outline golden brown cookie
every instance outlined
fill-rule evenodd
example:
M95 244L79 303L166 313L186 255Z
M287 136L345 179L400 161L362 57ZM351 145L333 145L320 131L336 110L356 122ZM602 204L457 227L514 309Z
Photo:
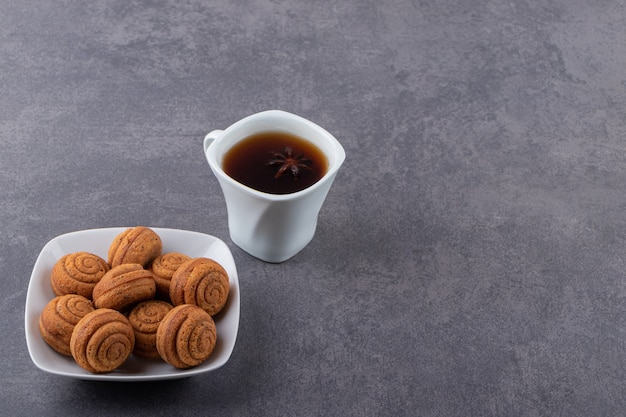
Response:
M215 348L217 338L215 322L205 310L197 306L184 304L171 309L167 314L157 329L157 349L162 359L176 368L183 369L199 365L208 359Z
M194 258L182 264L174 274L170 283L170 298L173 305L190 304L196 305L202 308L212 316L218 314L224 307L228 298L229 292L229 278L226 271L220 264L213 260L208 258Z
M108 308L120 311L123 311L142 301L154 298L156 291L156 285L152 273L138 264L123 264L112 268L102 278L94 288L93 293L93 301L96 308Z
M169 291L171 279L174 273L182 264L192 258L184 254L176 252L168 252L160 255L154 259L148 268L154 275L157 289L157 295L161 298L169 300Z
M106 261L100 257L94 254L86 252L76 252L62 256L55 264L51 273L51 283L53 291L57 295L72 294L78 294L91 299L94 286L110 268Z
M162 248L162 242L158 234L148 227L140 226L126 229L115 237L109 248L108 255L108 263L113 267L121 264L134 263L147 267L151 261L161 254Z
M83 317L76 325L70 341L70 347L71 353L77 364L83 368L93 373L104 373L113 371L122 365L132 353L135 342L134 332L127 318L118 311L103 308L94 310Z
M149 300L140 303L133 308L128 317L130 323L133 328L135 335L135 347L133 352L139 356L150 358L160 358L156 345L156 335L159 325L166 315L173 307L170 303L164 301L154 300Z
M76 324L88 313L95 310L92 301L81 295L75 294L66 294L54 298L46 305L39 318L39 326L40 332L45 342L58 352L67 356L71 356L70 347L70 341L72 333Z

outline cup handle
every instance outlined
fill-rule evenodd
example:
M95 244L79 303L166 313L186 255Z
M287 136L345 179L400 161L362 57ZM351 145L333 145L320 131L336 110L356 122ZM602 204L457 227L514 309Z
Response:
M203 146L205 154L206 153L208 148L214 140L216 140L223 132L223 130L213 130L206 135L204 139Z

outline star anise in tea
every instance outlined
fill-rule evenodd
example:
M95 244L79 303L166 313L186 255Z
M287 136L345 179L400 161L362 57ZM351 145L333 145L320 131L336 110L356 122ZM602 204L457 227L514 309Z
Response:
M273 178L279 178L286 174L291 174L292 177L296 178L304 171L312 171L311 165L312 161L303 157L305 156L301 153L294 155L291 147L285 146L281 152L272 152L272 159L266 164L273 167L279 167Z

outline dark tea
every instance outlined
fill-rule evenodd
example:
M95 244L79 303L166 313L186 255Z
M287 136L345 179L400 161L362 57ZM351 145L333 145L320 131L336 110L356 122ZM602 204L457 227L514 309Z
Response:
M300 191L314 184L324 176L328 168L328 163L325 156L319 148L307 140L288 133L278 132L263 132L249 136L236 144L223 156L222 167L225 173L237 181L251 188L264 192L274 194L286 194Z

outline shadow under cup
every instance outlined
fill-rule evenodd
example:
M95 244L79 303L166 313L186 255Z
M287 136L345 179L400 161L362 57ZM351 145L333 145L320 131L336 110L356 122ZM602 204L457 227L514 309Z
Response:
M339 142L326 130L302 117L278 110L270 110L246 117L224 130L214 130L204 138L204 148L207 161L221 188L226 202L230 237L235 244L248 253L266 262L278 263L287 260L302 250L312 239L315 233L318 215L338 171L345 159L345 151ZM256 190L238 182L226 174L222 168L223 157L234 145L251 136L263 132L282 132L305 139L320 149L327 159L328 165L325 175L318 181L309 187L291 194L270 194Z

